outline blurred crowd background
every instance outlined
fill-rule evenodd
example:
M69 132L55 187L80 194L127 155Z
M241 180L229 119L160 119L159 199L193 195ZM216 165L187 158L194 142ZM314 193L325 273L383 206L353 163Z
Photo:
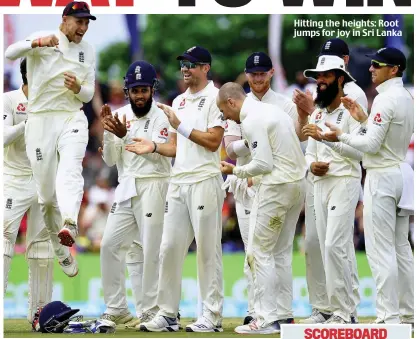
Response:
M84 38L96 48L97 58L96 92L93 101L85 105L84 110L89 122L90 136L84 163L85 192L79 217L80 236L76 244L76 252L98 252L117 183L117 170L106 166L97 150L101 144L103 132L99 119L100 108L105 102L114 110L127 104L123 89L123 75L132 60L145 59L156 67L161 85L156 96L157 101L170 104L174 98L185 90L176 56L194 45L204 46L211 51L213 58L211 77L218 87L229 81L239 82L249 92L244 73L245 59L254 51L264 51L271 56L276 70L272 85L273 89L290 97L295 88L313 90L315 85L303 76L303 69L315 67L320 48L327 37L301 37L293 38L294 20L301 19L320 21L328 19L335 20L374 20L378 23L380 19L392 21L398 20L399 26L393 29L402 31L402 36L386 37L352 37L344 40L350 45L350 59L349 70L366 93L370 108L376 92L368 71L370 62L364 55L387 45L396 47L404 51L408 59L408 66L404 79L406 85L413 95L414 77L414 20L413 15L199 15L97 15L97 22L91 22L90 29ZM24 38L32 32L47 29L57 29L60 20L59 16L35 15L5 15L5 46ZM223 208L223 252L244 251L238 225L233 196L228 193ZM4 92L20 87L18 63L8 63L5 59ZM355 227L355 245L357 250L364 250L364 240L362 214L362 204L358 204L356 212ZM295 250L303 252L305 227L303 210L297 224ZM16 247L17 254L25 251L26 217L22 222ZM407 160L413 167L413 138L409 148ZM413 246L413 218L409 237ZM222 147L222 159L230 161ZM190 251L195 250L195 244L191 244ZM363 183L366 174L363 169Z

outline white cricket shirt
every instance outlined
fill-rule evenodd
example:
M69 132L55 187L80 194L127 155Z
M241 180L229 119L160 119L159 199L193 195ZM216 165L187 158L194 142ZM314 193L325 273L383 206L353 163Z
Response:
M213 152L193 142L189 139L184 137L171 127L170 131L177 134L177 146L175 162L172 171L171 182L175 184L193 184L220 175L220 146L217 151ZM204 89L197 93L190 93L189 89L177 97L173 102L172 107L180 121L185 123L189 127L204 132L213 127L225 128L225 121L221 120L222 115L216 104L216 98L219 91L210 80L208 84Z
M248 96L256 101L265 103L275 105L282 109L277 112L285 111L295 122L298 118L298 115L296 106L292 100L281 94L274 92L270 87L269 89L262 98L260 101L252 92L248 93ZM237 136L243 138L241 126L232 120L227 120L224 133L224 137L227 136ZM249 163L252 159L250 154L243 157L238 157L236 163L237 166L241 166Z
M355 101L362 107L365 112L368 112L368 101L365 93L354 81L350 81L352 82L345 83L343 88L344 94Z
M25 121L27 118L27 99L21 88L20 89L3 94L4 108L3 116L4 130L4 174L19 176L32 175L32 171L29 160L26 153L26 146L24 137L25 125Z
M270 87L269 89L262 98L260 101L252 92L248 93L248 96L257 101L278 106L282 110L288 114L296 122L298 118L297 108L295 103L289 98L284 95L274 92Z
M251 98L247 97L244 101L240 114L241 125L244 136L249 143L252 157L252 161L248 164L241 166L236 166L233 172L237 177L244 178L253 177L263 174L261 183L267 185L281 184L298 181L305 177L306 168L306 164L292 120L287 114L277 112L281 108L271 105L256 101Z
M146 116L139 118L135 116L129 103L116 111L121 122L124 114L126 115L127 135L121 139L109 132L104 131L104 141L103 158L108 166L117 165L119 181L124 177L143 178L166 178L170 176L171 168L170 158L155 153L153 154L139 155L125 150L125 146L133 142L132 138L142 138L153 141L157 143L166 143L168 139L168 133L169 123L167 118L163 111L157 107L155 102L153 102L151 109Z
M367 133L364 135L351 135L351 133L343 133L339 138L339 140L365 153L363 157L363 166L366 168L378 168L389 167L397 165L404 161L414 129L414 100L412 96L403 86L403 82L401 78L397 77L380 84L376 89L379 94L375 97L367 123Z
M325 144L309 137L305 156L309 169L312 162L329 162L329 169L325 176L314 176L314 182L325 178L329 176L350 176L360 178L361 176L361 170L359 160L357 160L343 156ZM356 133L360 130L361 124L352 118L348 110L341 104L338 108L331 112L326 109L318 109L313 112L310 119L310 123L315 124L321 128L324 132L329 131L329 128L325 126L325 121L333 124L342 130L348 133Z
M82 108L83 104L92 100L95 88L95 52L91 45L83 40L78 44L68 41L67 37L59 30L50 32L37 32L33 34L26 39L18 42L8 47L5 53L6 58L13 60L18 58L27 57L27 76L29 88L29 102L28 106L31 114L54 112L78 112ZM40 37L45 37L54 33L59 40L59 44L58 48L52 47L31 48L32 41ZM80 92L76 94L64 86L64 72L69 72L76 76L77 80L81 86Z

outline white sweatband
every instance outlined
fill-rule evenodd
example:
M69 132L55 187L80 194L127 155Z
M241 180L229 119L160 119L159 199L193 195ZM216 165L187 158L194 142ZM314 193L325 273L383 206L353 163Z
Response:
M187 126L182 122L181 122L177 129L177 132L184 136L184 137L189 139L189 137L192 132L193 128L190 128Z
M246 156L250 154L250 150L245 144L245 140L237 140L232 143L233 152L238 156L236 157L242 157Z

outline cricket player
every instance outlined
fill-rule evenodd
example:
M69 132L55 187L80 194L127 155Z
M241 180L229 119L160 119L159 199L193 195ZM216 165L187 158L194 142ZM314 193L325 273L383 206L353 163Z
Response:
M331 315L326 289L325 274L324 268L315 220L314 203L313 173L310 170L307 177L307 190L305 204L305 222L306 224L305 241L306 275L310 302L312 306L312 313L310 317L300 321L303 323L322 323L329 319ZM351 316L351 322L356 323L358 318L356 310L360 302L358 272L354 244L350 243L351 247L348 252L348 260L351 266L353 290L353 306ZM322 46L319 56L330 55L338 56L344 60L344 68L346 71L349 61L349 47L342 39L334 38L326 41ZM356 99L366 112L368 108L368 102L364 92L353 80L344 84L344 93L354 100ZM313 112L316 106L312 95L308 95L300 91L294 91L294 102L299 105L309 113ZM349 155L343 153L344 157ZM354 227L353 223L350 227ZM345 147L343 149L345 153Z
M333 315L324 323L350 323L354 303L352 299L352 277L351 266L348 261L348 252L353 246L353 227L355 215L355 211L358 201L361 184L361 170L359 162L361 154L357 156L358 160L342 156L323 143L319 143L310 137L306 151L306 159L311 172L314 176L314 207L316 219L316 225L326 280L326 286L329 310ZM311 123L326 129L325 122L331 122L338 125L344 132L355 133L360 129L360 125L342 105L341 98L345 95L343 88L345 82L355 81L345 69L344 61L339 57L332 55L323 55L318 58L317 68L304 71L305 77L317 79L317 94L315 102L318 107L311 117ZM307 125L303 132L307 135Z
M52 32L38 32L21 41L15 43L8 47L5 54L8 59L13 60L23 57L27 58L29 100L28 101L29 112L25 129L26 148L37 189L41 210L46 226L51 233L58 226L60 230L58 235L62 244L71 247L78 233L77 219L83 194L82 164L88 139L88 122L82 110L83 103L89 102L94 95L95 81L95 51L83 38L88 29L90 19L96 20L91 14L87 2L71 2L64 9L59 30Z
M207 77L212 61L211 54L204 47L196 46L189 49L176 58L180 61L181 72L188 89L174 100L172 108L164 105L159 105L168 117L171 127L171 138L168 144L155 144L146 139L140 139L134 144L126 148L138 154L145 154L153 152L169 157L176 157L172 172L166 203L163 234L160 252L161 256L158 299L159 311L152 321L140 324L140 329L144 331L158 332L167 331L178 331L179 327L176 317L178 313L181 296L182 266L190 244L195 237L197 248L197 265L200 294L203 305L202 315L192 324L186 326L187 332L222 332L223 285L221 237L222 233L222 219L221 214L225 193L221 186L223 182L219 166L220 162L220 147L223 136L224 122L216 105L216 98L218 90Z
M270 86L271 80L274 74L274 69L270 57L266 54L262 52L255 52L249 56L246 62L245 72L251 91L248 96L254 100L278 106L291 117L295 125L296 130L299 135L301 140L306 140L300 129L307 124L309 115L307 113L303 116L298 114L297 106L293 102L285 96L273 91ZM249 199L249 186L251 186L250 190L255 191L257 185L252 186L252 179L237 179L233 174L227 178L226 185L232 187L239 187L239 190L234 190L234 197L236 201L236 210L239 226L245 249L247 251L250 214L253 198ZM232 159L237 159L237 165L241 166L251 162L250 150L242 136L241 126L230 119L227 123L224 134L224 142L228 156ZM280 292L278 296L279 318L280 323L289 322L293 322L292 301L292 279L286 281L280 278L289 276L281 273L292 269L290 266L284 266L285 261L276 257L275 261L279 279ZM245 259L244 269L244 273L248 283L247 287L248 293L248 313L243 322L244 325L248 323L255 318L252 282L252 274ZM295 226L292 230L294 235L288 237L288 244L292 245L295 231ZM253 182L258 183L259 176Z
M347 98L341 99L344 105L355 119L367 127L367 133L363 135L345 133L334 124L328 124L332 132L326 139L331 140L331 134L343 143L351 146L364 153L363 164L367 171L364 190L364 224L366 251L370 267L376 283L377 293L376 311L377 315L376 323L407 323L414 324L414 261L408 237L409 229L409 214L406 209L413 213L413 192L407 195L408 190L413 184L413 170L404 161L414 128L414 98L403 86L402 76L406 66L406 58L400 50L390 47L380 49L374 54L370 54L372 80L377 86L378 94L375 98L371 110L370 116L367 116L358 103ZM405 209L406 204L411 206Z
M281 258L283 267L292 267L292 258L293 234L305 196L305 182L306 164L292 120L288 115L275 106L259 102L246 96L242 87L235 83L227 83L221 88L217 98L217 104L225 119L230 119L240 124L245 138L250 146L252 161L242 166L236 166L221 161L221 171L225 174L233 174L240 178L247 178L262 175L261 180L256 192L250 215L250 219L247 254L247 259L253 278L256 318L248 324L237 327L235 331L242 334L272 334L280 332L280 317L277 302L277 295L281 293L277 270L276 258ZM279 273L285 276L279 278L283 281L292 283L292 273L290 269ZM292 242L288 241L292 237Z
M136 138L150 139L156 150L156 143L167 143L169 122L163 111L157 107L153 97L158 82L155 68L146 61L137 61L130 65L125 76L125 91L130 103L117 111L113 116L108 105L104 105L101 112L101 120L105 130L103 156L106 163L111 166L117 164L120 181L115 192L115 202L110 212L102 241L100 254L103 292L107 309L101 318L113 321L117 324L124 324L134 319L128 309L125 291L125 261L127 251L130 247L129 256L138 256L137 263L142 255L143 265L140 321L151 320L158 310L157 298L159 271L159 251L162 237L165 202L171 168L170 159L159 154L136 155L124 149ZM132 242L135 238L142 249ZM140 291L134 293L136 298Z
M23 83L22 87L17 90L9 92L3 94L4 108L3 114L4 150L4 189L3 194L5 203L3 224L4 270L4 293L6 293L9 272L15 244L22 218L27 212L26 257L29 268L29 303L27 320L32 322L36 310L50 302L52 297L54 252L52 247L51 240L55 243L56 255L63 259L59 262L65 274L72 277L78 274L78 267L68 248L59 244L58 232L59 228L55 229L53 233L49 233L45 226L38 201L34 179L28 158L26 154L24 134L25 126L28 114L28 89L26 63L26 59L22 59L20 67Z

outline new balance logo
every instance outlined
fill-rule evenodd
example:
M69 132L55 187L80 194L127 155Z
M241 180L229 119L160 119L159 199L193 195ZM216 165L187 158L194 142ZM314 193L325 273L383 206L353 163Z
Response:
M245 215L249 215L250 214L250 210L245 210Z
M9 197L6 201L6 203L5 208L7 209L11 209L12 207L12 199L10 198Z
M80 131L78 129L74 129L70 132L74 133L78 133Z
M207 329L208 327L206 325L202 324L194 324L195 327L202 329Z
M197 210L202 210L205 208L203 207L205 206L201 205L199 206L198 206Z
M7 116L8 115L3 115L3 120L6 120Z
M205 103L206 99L204 98L202 98L198 105L198 110L201 110L203 107Z
M79 52L79 62L85 63L84 62L84 52Z
M336 209L336 206L332 206L331 209L332 211Z
M145 132L147 132L149 127L150 121L151 120L147 120L145 124L144 131Z
M36 155L37 161L39 161L43 160L43 158L40 148L36 148Z
M110 213L114 213L116 209L117 205L117 204L118 203L114 202L111 208Z
M345 112L341 111L343 112L340 112L337 118L336 124L340 124L342 120L343 114Z
M252 143L252 147L254 150L257 146L257 141L256 141Z
M358 133L360 135L365 135L367 131L367 128L363 127L361 127Z
M146 217L151 217L152 215L152 213L146 213L146 215L145 213Z

